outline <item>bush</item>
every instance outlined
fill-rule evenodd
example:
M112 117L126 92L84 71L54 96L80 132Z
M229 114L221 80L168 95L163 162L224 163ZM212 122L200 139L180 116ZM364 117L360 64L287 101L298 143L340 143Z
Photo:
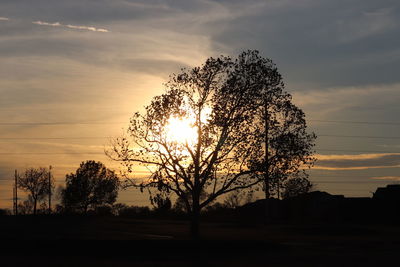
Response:
M122 208L118 210L118 216L124 217L135 218L144 218L149 217L150 213L150 211L149 207L131 206L127 206Z
M11 215L11 211L8 209L0 209L0 216L2 216Z
M114 214L113 215L113 210L112 206L104 205L105 206L100 206L96 207L93 213L94 215L103 216L113 216Z

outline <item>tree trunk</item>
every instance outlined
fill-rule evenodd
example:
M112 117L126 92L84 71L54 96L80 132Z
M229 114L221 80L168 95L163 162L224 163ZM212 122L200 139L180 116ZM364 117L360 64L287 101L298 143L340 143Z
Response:
M200 211L199 200L196 196L193 200L193 204L191 222L191 236L193 240L198 240L199 238L199 229Z
M270 220L270 194L269 189L270 191L269 184L269 178L268 171L266 171L265 176L265 215L265 223L268 223Z
M270 198L270 187L269 168L269 156L268 152L269 148L269 142L268 137L269 127L268 122L269 124L268 111L268 103L266 98L265 101L264 105L265 111L265 119L264 123L265 131L265 171L264 175L265 191L265 198L266 200Z
M279 178L277 180L277 198L279 201L280 197L280 188L281 186Z
M37 200L38 199L34 198L34 205L33 209L34 207L33 214L36 215L37 211Z
M269 156L268 152L269 148L268 137L269 128L268 121L269 120L268 115L268 102L266 98L264 103L265 107L265 120L264 124L265 128L265 171L264 175L265 191L265 223L269 222L270 216L270 209L269 205L270 193L270 187L269 166Z
M267 170L264 176L265 190L265 199L269 199L270 198L270 194L269 179L268 171Z
M194 212L192 213L191 224L191 234L192 240L199 240L199 212Z

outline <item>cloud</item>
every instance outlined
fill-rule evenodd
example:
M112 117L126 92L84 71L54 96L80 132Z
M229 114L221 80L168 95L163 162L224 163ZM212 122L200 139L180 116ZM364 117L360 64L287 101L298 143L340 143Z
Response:
M339 42L348 43L367 38L371 36L378 35L383 32L390 30L394 27L396 27L396 19L395 14L393 8L381 8L371 11L365 11L355 19L351 20L350 23L346 23L346 21L341 20L337 22L339 27L346 27L345 33L340 36L338 40Z
M101 32L105 33L109 32L109 30L101 28L92 27L92 26L73 25L69 24L65 25L58 22L50 23L51 22L39 21L35 21L31 23L42 26L46 26L61 27L81 30L86 30L96 32Z
M336 87L321 89L317 89L302 91L295 91L292 93L294 102L300 107L313 119L318 119L366 121L398 121L397 115L400 110L399 104L400 98L399 92L400 88L400 83L388 84L362 86ZM328 132L319 128L324 134ZM334 128L329 130L337 132ZM375 133L377 135L383 135L385 134Z
M40 21L33 21L35 22L31 22L34 24L48 26L55 26L53 27L63 26L58 22L52 23Z
M381 180L396 181L400 181L400 176L382 176L378 177L372 177L369 179L377 180Z
M9 21L10 19L6 17L0 17L0 21Z
M260 7L253 13L243 17L235 17L224 22L219 21L210 26L216 28L223 23L224 30L213 35L213 41L228 44L236 51L241 50L246 47L257 48L275 61L283 72L287 84L299 87L300 83L316 85L321 89L336 86L348 86L394 82L399 82L399 77L396 72L399 64L398 52L399 42L399 4L392 1L386 1L360 0L343 1L313 0L284 1L271 1ZM244 6L238 4L235 9L240 12ZM245 5L257 4L262 1L254 1L249 4L246 0ZM234 6L226 1L225 7L233 8Z
M379 154L369 154L347 155L317 155L317 162L314 168L316 169L335 170L362 170L367 169L390 168L396 168L400 167L400 153L383 153Z
M380 153L376 154L365 154L345 155L333 155L335 154L329 155L317 155L318 159L318 161L331 160L367 160L379 158L384 156L395 155L400 155L400 153Z
M110 32L107 29L91 27L89 26L83 26L71 25L67 24L69 25L64 25L68 28L74 29L87 30L97 32Z

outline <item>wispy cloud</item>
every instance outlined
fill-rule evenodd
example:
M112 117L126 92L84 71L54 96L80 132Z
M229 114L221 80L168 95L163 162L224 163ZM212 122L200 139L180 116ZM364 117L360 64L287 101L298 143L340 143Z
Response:
M58 22L52 23L40 21L33 21L35 22L31 22L34 24L48 26L56 26L54 27L63 26Z
M369 154L347 155L317 155L318 160L316 164L315 169L335 170L361 170L368 169L391 168L395 168L400 167L400 153L383 153L379 154Z
M90 26L77 25L73 25L69 24L65 25L58 22L50 23L52 22L38 21L31 22L36 25L45 26L62 27L71 29L86 30L96 32L101 32L105 33L110 31L109 30L102 28L98 28Z
M68 28L75 29L86 30L98 32L110 32L107 29L91 27L90 26L86 26L70 25L64 25Z
M0 17L0 21L9 21L10 19L6 17Z
M400 83L395 83L388 85L366 85L342 87L334 87L323 90L316 89L304 91L293 91L293 98L299 106L306 107L308 111L315 114L315 117L322 118L327 118L340 115L343 112L347 112L359 107L375 107L388 109L396 107L395 103L398 103L399 97ZM336 103L333 106L332 103Z
M381 180L396 181L400 181L400 176L383 176L379 177L372 177L369 179L377 180Z
M317 155L318 161L331 160L360 160L375 159L380 158L386 156L400 156L400 153L375 153L373 154L361 154L341 155L337 155L333 154L329 155L323 155L319 154Z

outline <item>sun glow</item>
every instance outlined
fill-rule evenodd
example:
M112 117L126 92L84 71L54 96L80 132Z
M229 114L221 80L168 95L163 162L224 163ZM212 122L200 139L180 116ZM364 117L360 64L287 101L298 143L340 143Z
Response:
M193 144L196 142L197 138L197 129L194 125L193 121L187 118L183 118L171 117L168 121L168 123L166 127L166 132L167 140L170 142L182 143Z

